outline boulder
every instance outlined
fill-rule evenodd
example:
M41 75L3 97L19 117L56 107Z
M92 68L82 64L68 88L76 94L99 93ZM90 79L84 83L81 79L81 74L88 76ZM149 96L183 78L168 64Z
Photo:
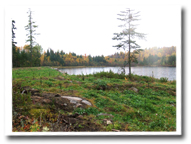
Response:
M41 93L40 95L40 91L35 89L30 89L30 87L24 87L22 91L21 92L22 94L26 93L31 92L31 98L34 104L36 103L47 104L54 104L56 108L61 109L68 111L72 111L76 108L87 108L88 106L92 106L91 102L88 101L79 97L67 96L61 96L60 94L50 93Z
M70 100L70 103L74 104L74 107L84 107L85 105L85 108L88 104L88 106L92 106L92 104L90 102L79 97L65 96L61 96L62 98Z
M62 96L60 97L65 98L71 101L71 100L79 102L82 101L82 98L69 96Z

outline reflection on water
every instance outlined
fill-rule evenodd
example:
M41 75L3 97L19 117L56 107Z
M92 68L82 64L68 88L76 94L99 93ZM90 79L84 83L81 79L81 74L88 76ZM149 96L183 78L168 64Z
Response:
M176 67L132 67L131 70L132 73L134 74L148 76L152 76L152 71L155 78L167 77L169 81L170 80L176 80ZM104 71L107 72L111 70L112 71L115 73L118 73L120 68L121 67L95 67L91 68L87 67L88 68L72 68L58 69L62 72L66 72L71 75L78 75L83 73L84 75L88 74L92 74L98 72ZM129 69L127 66L125 69L127 74L129 73Z

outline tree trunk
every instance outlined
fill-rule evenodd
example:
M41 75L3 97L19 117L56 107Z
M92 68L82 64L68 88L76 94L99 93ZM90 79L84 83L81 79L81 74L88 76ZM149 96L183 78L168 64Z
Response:
M129 22L129 78L131 75L131 67L130 54L130 20ZM130 16L130 9L129 11L129 18Z
M32 28L31 15L31 10L30 12L30 19L29 17L30 21L29 23L30 27L30 41L31 55L31 68L32 66L32 61L33 63L32 58Z

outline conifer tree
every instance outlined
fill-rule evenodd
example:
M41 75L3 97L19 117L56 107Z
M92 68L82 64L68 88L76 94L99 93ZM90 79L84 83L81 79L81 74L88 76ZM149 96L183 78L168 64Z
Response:
M15 37L16 39L15 34L14 30L16 29L15 24L15 20L12 20L12 67L15 67L16 65L17 56L16 47L17 42L14 41L14 39Z
M39 34L35 33L36 31L37 26L38 28L37 24L36 26L34 21L32 21L32 12L29 8L29 11L26 13L29 13L28 17L29 17L28 23L25 27L25 30L28 32L26 36L27 36L27 38L26 42L30 42L30 46L29 50L31 55L31 67L33 64L33 57L32 59L33 51L33 47L35 43L35 37L34 36Z
M114 33L114 37L111 39L115 40L119 40L121 42L118 45L112 46L115 47L118 49L122 49L121 48L125 50L129 51L128 59L129 69L129 77L131 74L131 61L132 63L135 58L134 59L134 55L131 55L131 50L134 49L139 49L140 47L136 42L134 39L135 38L139 38L143 39L145 38L145 34L136 32L136 24L135 26L134 22L140 20L137 18L141 15L138 14L141 12L133 12L135 11L128 8L124 11L121 11L121 14L117 14L121 17L117 19L120 20L124 22L124 24L123 25L119 25L119 27L123 27L122 32L118 33ZM137 50L138 53L141 50ZM124 63L124 67L125 67L126 63ZM123 67L124 73L125 71L125 70Z

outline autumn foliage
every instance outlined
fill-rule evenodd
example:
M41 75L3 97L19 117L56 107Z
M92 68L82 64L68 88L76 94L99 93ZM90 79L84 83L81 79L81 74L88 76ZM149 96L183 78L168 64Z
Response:
M42 47L40 45L36 45L36 51L33 51L33 66L121 66L125 63L123 62L128 62L128 52L118 52L112 55L104 56L94 56L83 54L85 55L78 55L74 52L66 53L63 50L55 52L51 49L46 50L42 53L39 52L42 51ZM160 66L176 66L176 47L172 46L173 47L168 47L158 48L156 47L145 49L137 54L133 51L130 55L134 55L134 60L132 60L132 65L140 65L153 66L151 65ZM30 59L29 55L30 55L28 48L27 50L28 45L23 46L25 47L16 47L14 51L13 52L14 61L13 62L13 67L26 67L30 66Z

